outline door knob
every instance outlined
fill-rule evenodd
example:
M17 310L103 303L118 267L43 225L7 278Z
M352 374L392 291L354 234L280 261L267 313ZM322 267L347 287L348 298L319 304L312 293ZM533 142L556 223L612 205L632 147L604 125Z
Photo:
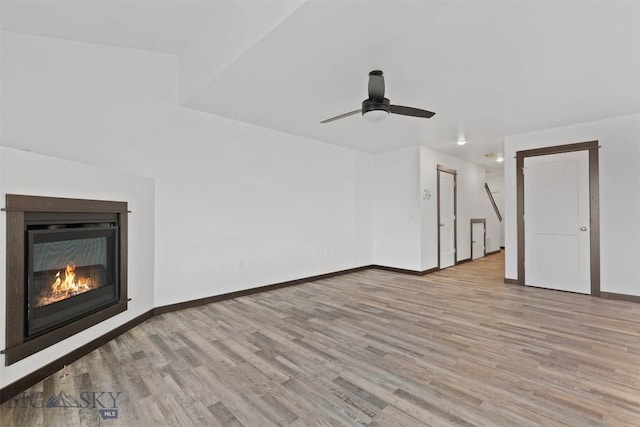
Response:
M579 228L581 229L579 230L583 231L587 231L587 227L585 226L583 226Z

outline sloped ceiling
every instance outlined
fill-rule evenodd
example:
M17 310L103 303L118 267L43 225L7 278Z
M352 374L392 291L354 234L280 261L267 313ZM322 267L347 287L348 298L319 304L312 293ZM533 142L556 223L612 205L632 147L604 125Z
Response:
M505 135L640 112L640 2L630 1L355 1L126 1L39 1L3 1L2 30L179 54L183 63L181 79L183 106L362 151L375 152L419 144L460 157L496 171L501 166L483 156L487 152L500 152ZM375 68L385 72L388 98L394 103L428 109L438 113L430 121L393 115L382 123L369 123L357 115L328 124L319 124L323 119L357 109L366 96L367 74ZM469 143L461 148L455 142L463 136Z

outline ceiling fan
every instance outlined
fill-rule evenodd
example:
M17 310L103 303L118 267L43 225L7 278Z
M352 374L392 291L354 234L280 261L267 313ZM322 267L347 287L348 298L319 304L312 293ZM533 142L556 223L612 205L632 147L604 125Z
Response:
M436 114L433 112L416 108L396 105L391 105L389 99L384 97L385 87L383 72L378 70L374 70L369 73L369 78L368 89L369 97L362 102L362 108L327 119L320 123L326 123L347 117L355 114L360 113L367 119L371 121L379 121L387 117L389 113L425 118L430 118Z

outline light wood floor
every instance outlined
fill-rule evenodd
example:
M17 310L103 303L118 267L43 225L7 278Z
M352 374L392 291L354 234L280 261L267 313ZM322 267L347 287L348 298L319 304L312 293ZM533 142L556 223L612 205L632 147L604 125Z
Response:
M115 425L142 426L180 425L265 426L275 425L468 426L595 426L640 425L640 304L503 284L503 255L494 255L422 277L371 270L167 314L151 319L66 368L71 375L63 381L57 373L29 391L42 391L46 399L63 391L76 398L82 391L118 391L118 420L102 420L95 409L60 408L28 409L1 407L0 426L45 425Z

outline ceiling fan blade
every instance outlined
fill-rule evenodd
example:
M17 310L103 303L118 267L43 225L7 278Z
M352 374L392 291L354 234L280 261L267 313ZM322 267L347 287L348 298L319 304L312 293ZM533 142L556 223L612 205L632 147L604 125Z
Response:
M394 105L390 105L389 110L391 113L409 116L419 117L426 118L430 118L436 114L430 111L410 107Z
M370 99L376 101L381 102L384 98L385 88L385 84L383 75L382 71L376 70L370 72L369 75L368 91Z
M361 111L363 110L359 109L357 110L356 110L346 113L330 118L320 122L321 123L326 123L337 120L343 118L359 113L363 112Z

